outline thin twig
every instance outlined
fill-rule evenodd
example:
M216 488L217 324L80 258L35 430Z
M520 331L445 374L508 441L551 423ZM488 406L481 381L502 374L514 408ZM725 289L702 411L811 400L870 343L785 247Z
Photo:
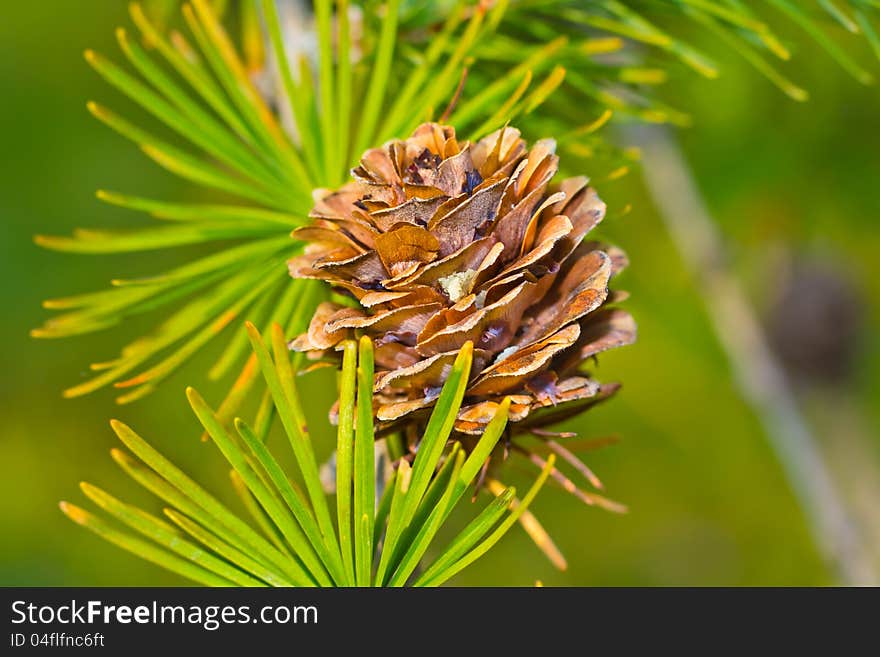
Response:
M804 513L814 540L841 583L849 585L869 585L877 582L872 560L827 468L811 430L800 411L782 366L773 352L743 290L726 265L723 240L698 191L677 142L669 129L661 126L639 126L633 128L632 142L639 144L643 154L644 181L683 261L700 283L702 296L718 337L725 351L740 393L752 407L761 423Z

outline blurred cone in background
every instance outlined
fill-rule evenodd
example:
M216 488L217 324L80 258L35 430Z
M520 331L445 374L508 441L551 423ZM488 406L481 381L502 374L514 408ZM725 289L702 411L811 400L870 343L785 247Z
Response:
M858 357L864 312L863 305L858 293L841 268L802 257L793 261L777 279L781 281L769 306L765 323L770 341L794 383L799 387L810 385L826 386L845 385L852 375Z

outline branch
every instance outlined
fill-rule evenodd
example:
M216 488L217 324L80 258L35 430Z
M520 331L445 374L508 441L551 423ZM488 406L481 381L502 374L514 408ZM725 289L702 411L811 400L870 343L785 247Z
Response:
M682 259L697 281L711 320L734 374L735 383L744 399L750 404L761 423L803 512L814 540L841 583L848 585L869 585L877 582L872 560L823 459L814 435L800 412L783 368L770 347L757 318L738 282L727 269L723 239L702 200L679 147L670 130L661 126L640 125L632 128L633 140L642 150L646 185Z

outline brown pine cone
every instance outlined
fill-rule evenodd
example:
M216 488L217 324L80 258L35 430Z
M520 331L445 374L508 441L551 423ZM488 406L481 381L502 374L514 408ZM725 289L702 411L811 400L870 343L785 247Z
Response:
M539 140L529 151L518 130L506 127L472 144L459 142L452 127L431 123L420 126L409 139L367 151L352 173L354 180L336 191L317 190L312 225L295 231L293 236L308 243L304 253L289 262L292 277L323 279L354 300L350 307L326 301L318 307L307 332L291 341L291 348L318 357L331 356L342 340L364 333L374 340L376 368L375 391L377 427L381 432L425 421L459 350L468 340L475 346L470 382L454 428L464 434L481 434L504 396L511 396L510 430L538 427L575 414L616 392L618 384L602 385L578 371L585 360L605 350L633 342L637 331L629 313L605 306L610 300L607 282L627 263L623 252L583 239L604 218L605 206L583 176L550 185L558 166L554 140Z

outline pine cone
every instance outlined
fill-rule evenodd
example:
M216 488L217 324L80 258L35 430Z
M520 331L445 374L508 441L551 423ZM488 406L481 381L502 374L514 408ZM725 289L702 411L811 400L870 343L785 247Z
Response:
M627 263L622 251L582 239L604 218L605 206L583 176L550 186L558 165L554 140L539 140L529 152L518 130L504 127L473 144L457 141L454 128L431 123L420 126L409 139L367 151L352 173L354 180L336 191L319 190L315 192L314 225L296 230L293 236L308 243L303 255L289 262L292 277L323 279L358 302L350 307L325 301L317 309L307 332L291 341L291 348L318 357L329 356L343 340L363 333L374 339L376 368L375 389L377 427L381 432L425 421L459 349L469 340L475 345L471 379L454 428L464 434L481 434L504 396L511 396L511 430L533 428L576 414L617 391L618 384L603 385L579 372L584 361L600 352L633 342L636 330L631 316L623 310L604 307L610 300L607 282Z

